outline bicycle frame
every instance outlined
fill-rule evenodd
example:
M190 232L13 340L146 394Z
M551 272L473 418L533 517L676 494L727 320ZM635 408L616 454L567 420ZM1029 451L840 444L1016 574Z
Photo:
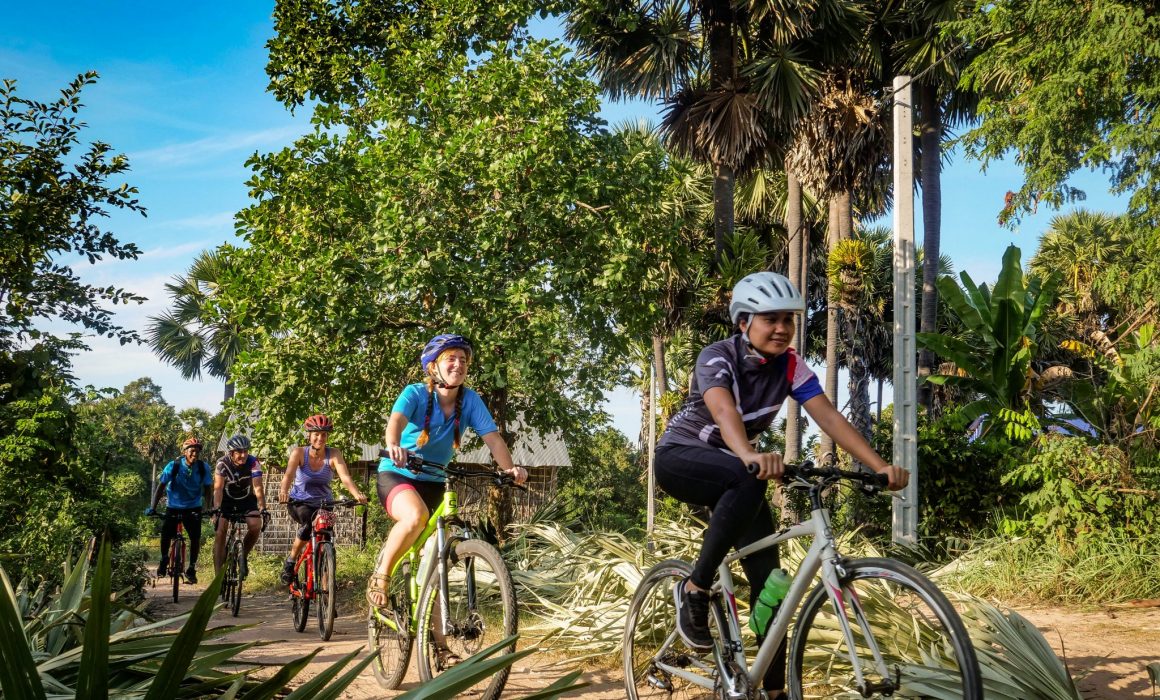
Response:
M856 600L845 601L841 592L840 577L841 560L836 548L827 508L815 508L808 520L775 533L726 556L718 571L718 582L712 591L713 595L721 595L728 613L725 620L717 619L718 629L727 632L727 656L722 656L719 645L714 647L714 659L719 677L723 683L731 682L736 674L729 670L730 661L745 670L751 687L759 686L802 601L809 592L819 571L831 604L837 609L861 604ZM751 666L747 667L736 603L736 591L729 565L733 562L786 541L803 537L812 537L813 541L794 576L790 587L781 603ZM714 681L706 677L660 661L664 651L677 638L674 630L657 655L656 667L711 691L714 687ZM864 630L873 655L880 671L885 672L886 664L872 637ZM848 649L854 648L852 631L844 616L838 616ZM849 654L858 684L863 682L862 664L856 655ZM715 615L720 608L714 606Z
M446 565L446 554L454 542L469 538L468 530L449 538L447 524L452 523L464 524L458 518L458 494L450 486L450 481L446 481L441 503L430 516L424 529L415 542L393 566L390 573L393 578L405 561L414 573L408 580L410 608L407 612L411 634L418 633L418 606L420 587L427 577L434 556L438 567L440 582L440 608L443 633L449 633L448 587ZM394 627L394 622L376 611L374 613L382 623Z
M291 595L313 601L315 597L315 571L317 567L316 555L322 543L330 540L330 530L321 531L315 530L298 558L295 569L296 571L302 567L305 562L307 566L306 580L299 587L291 583L290 590Z

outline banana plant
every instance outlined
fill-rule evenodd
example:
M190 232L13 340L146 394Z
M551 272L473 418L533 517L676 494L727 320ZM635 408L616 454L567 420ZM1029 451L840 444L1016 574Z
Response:
M918 345L933 351L952 364L943 366L938 373L925 379L933 384L958 386L978 397L960 410L970 421L989 413L988 429L1000 425L1009 438L1025 440L1039 427L1034 365L1038 352L1038 336L1044 313L1053 303L1059 282L1057 273L1044 278L1024 275L1020 262L1020 249L1012 245L1004 252L1002 268L994 288L976 284L966 272L961 272L962 287L947 275L938 280L939 291L970 334L967 340L940 333L918 333Z

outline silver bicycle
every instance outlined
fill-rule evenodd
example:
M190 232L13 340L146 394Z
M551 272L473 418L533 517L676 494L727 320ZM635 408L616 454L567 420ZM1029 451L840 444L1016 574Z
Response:
M645 574L631 602L624 633L623 660L627 696L632 700L643 698L716 698L722 700L752 700L765 697L760 684L782 640L789 634L787 692L790 699L898 697L982 699L982 682L976 654L958 612L933 583L909 565L887 558L848 559L840 555L821 493L831 485L848 480L870 494L886 488L884 476L826 468L807 463L787 467L783 478L788 487L807 489L812 510L809 520L785 529L726 556L711 591L709 627L715 644L710 652L696 652L685 645L676 632L672 590L675 583L691 574L692 564L675 558L660 562ZM813 539L751 664L748 660L738 617L735 588L729 565L753 553L801 536Z

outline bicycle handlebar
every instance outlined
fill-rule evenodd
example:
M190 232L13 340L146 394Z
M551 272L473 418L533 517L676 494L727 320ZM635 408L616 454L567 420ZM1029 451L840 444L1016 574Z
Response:
M486 472L474 471L430 461L415 453L408 453L406 468L417 474L422 473L441 477L445 474L462 478L484 478L491 479L496 486L505 486L527 491L527 485L517 484L511 475L496 471ZM381 458L390 458L390 454L384 449L380 449L379 454Z
M349 498L337 500L331 500L325 499L318 501L307 499L294 499L292 498L287 501L287 505L306 505L315 506L325 509L332 509L335 507L352 507L361 505L359 501Z
M803 481L813 478L818 479L817 483L835 482L841 480L855 481L861 483L861 488L869 493L876 493L886 488L889 483L888 475L872 472L850 471L832 467L815 468L813 461L807 460L797 464L786 464L782 477L783 483L796 479ZM758 470L757 464L746 464L747 473L756 474Z

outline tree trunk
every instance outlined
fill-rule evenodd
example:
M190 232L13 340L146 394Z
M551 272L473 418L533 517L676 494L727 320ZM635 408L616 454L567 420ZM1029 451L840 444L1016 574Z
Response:
M228 401L234 397L235 393L235 383L227 381L224 388L224 401Z
M839 323L839 312L835 303L832 285L828 285L826 310L827 315L826 348L825 352L826 372L824 391L827 398L837 407ZM840 194L835 194L830 196L829 209L829 221L827 229L827 239L830 252L841 238L841 215ZM834 443L832 437L823 432L820 437L817 457L820 461L828 453L834 452Z
M734 16L732 3L728 0L710 0L701 5L702 19L708 35L709 45L709 81L711 89L723 89L734 80L736 67L733 33ZM714 211L715 269L719 271L724 258L726 242L731 238L734 226L734 165L721 162L713 162L714 180L713 189Z
M875 423L880 425L882 417L883 390L884 384L884 380L880 378L877 381L877 406Z
M667 376L665 365L665 352L664 339L662 336L653 334L652 339L653 360L656 379L657 395L661 396L668 391Z
M507 528L512 519L512 505L510 489L490 485L488 491L488 504L487 511L488 517L495 529L495 535L499 543L503 544L507 539ZM498 389L487 404L493 415L500 434L511 451L515 437L511 430L507 402L507 389Z
M921 181L924 235L923 240L923 280L919 332L930 333L937 332L937 281L941 236L941 164L940 151L941 129L941 112L936 85L924 85L919 88L923 121L921 129ZM937 362L936 354L926 349L921 349L918 360L918 374L920 378L934 373ZM918 401L929 413L933 404L933 394L932 385L921 381L918 390Z
M786 218L788 261L788 278L801 289L800 282L802 275L802 207L800 182L787 165L787 209ZM787 404L785 439L785 460L793 462L800 460L801 436L801 408L797 401L789 397ZM799 322L794 344L796 349L801 352L799 344L805 322L804 313Z

